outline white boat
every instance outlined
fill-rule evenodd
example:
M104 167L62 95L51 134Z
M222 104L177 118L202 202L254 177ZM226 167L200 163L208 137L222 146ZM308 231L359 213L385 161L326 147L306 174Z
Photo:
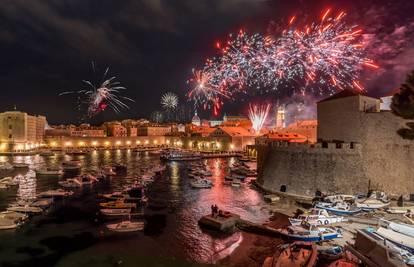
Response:
M333 239L343 237L338 230L334 228L320 226L311 224L305 221L301 221L303 222L298 226L289 226L285 228L279 229L280 234L285 235L289 240L299 241L316 242L325 241Z
M396 232L391 229L383 228L384 227L380 227L374 232L377 234L386 239L390 241L396 245L405 249L411 252L412 254L414 251L414 238L410 236L397 232Z
M50 190L42 192L38 194L38 197L64 197L73 195L73 191L68 191L61 189L58 189L54 190Z
M12 170L14 168L13 165L9 164L11 163L5 162L0 162L0 171L3 170Z
M205 188L211 188L212 186L212 182L208 180L204 179L196 179L198 180L194 180L190 182L191 187L196 188L200 188L198 189Z
M46 150L44 151L42 151L38 154L41 156L54 156L55 155L52 151Z
M39 207L35 207L27 205L23 206L15 205L17 206L11 206L7 208L7 211L11 211L25 213L31 213L36 214L44 212L42 211L44 210Z
M76 181L73 179L68 179L64 181L59 181L58 184L63 187L66 188L76 188L81 187L81 184L80 184Z
M231 186L234 187L240 187L241 185L241 184L240 180L235 179L231 182Z
M39 169L35 170L36 174L36 176L61 176L63 175L63 171L60 169L51 168L48 168L44 169Z
M394 206L392 207L387 207L386 210L388 213L395 214L405 214L409 212L414 211L414 206L408 206L398 207Z
M323 198L324 202L328 202L332 203L341 202L347 201L350 202L354 201L356 197L353 195L337 194L338 195L334 195L326 196Z
M357 208L359 208L365 211L370 211L378 209L385 208L390 205L391 202L384 202L380 200L369 198L367 198L361 202L357 201L355 203Z
M25 163L13 163L13 167L16 168L28 168L29 166L29 164Z
M62 168L65 170L76 170L80 169L81 165L81 163L80 162L75 160L70 160L72 161L66 161L62 162Z
M110 224L106 225L107 228L112 231L117 232L131 232L142 231L140 230L144 229L144 222L135 222L127 221L123 221L119 223Z
M15 222L22 222L28 219L28 215L27 214L11 211L2 211L4 212L0 212L0 219L6 219L11 220Z
M1 179L0 180L0 184L2 184L6 186L14 186L19 184L18 180L17 180L12 177L5 177Z
M399 233L409 236L414 237L414 225L410 225L402 223L398 223L390 221L384 220L385 219L380 219L379 221L380 225Z
M345 219L344 218L340 216L333 216L329 215L327 211L323 209L318 209L312 208L309 213L304 214L300 215L296 218L289 218L291 225L300 225L302 221L306 221L312 224L321 225L327 225L341 222Z
M120 216L129 215L131 213L131 209L127 208L128 209L114 209L108 208L106 209L100 209L101 214L107 216Z
M353 206L347 202L338 202L334 203L320 202L316 202L315 205L316 208L323 209L331 213L339 215L352 215L361 212L361 209L354 206Z

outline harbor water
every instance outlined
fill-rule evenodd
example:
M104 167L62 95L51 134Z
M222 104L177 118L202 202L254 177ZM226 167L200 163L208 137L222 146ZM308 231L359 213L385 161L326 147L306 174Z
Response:
M243 236L240 232L229 234L221 234L199 228L198 219L211 211L211 204L217 204L220 209L231 211L252 222L264 222L270 215L264 207L261 194L253 189L246 183L239 188L223 185L224 178L235 158L223 159L219 158L204 160L212 174L211 179L215 186L210 189L194 189L189 186L188 170L189 162L166 162L167 168L161 175L156 177L154 182L148 185L145 191L148 201L142 211L142 215L132 219L145 221L144 231L132 233L110 233L105 226L109 221L99 215L99 203L98 194L120 191L125 186L134 182L134 176L141 174L148 168L159 163L159 156L148 152L140 153L128 150L114 150L112 151L94 151L85 155L71 156L60 154L51 157L33 156L0 157L0 162L23 162L31 164L29 169L16 169L12 171L0 171L0 177L24 175L24 179L20 179L19 185L0 190L0 210L3 211L17 199L24 199L35 197L38 192L59 188L58 181L65 178L49 177L36 177L34 169L44 167L59 167L62 161L72 159L80 160L83 172L98 170L103 166L114 163L121 163L127 165L127 174L106 180L89 187L74 190L74 195L63 199L55 200L52 206L42 215L33 216L30 220L17 229L0 231L0 266L198 266L214 263L230 254L241 243Z

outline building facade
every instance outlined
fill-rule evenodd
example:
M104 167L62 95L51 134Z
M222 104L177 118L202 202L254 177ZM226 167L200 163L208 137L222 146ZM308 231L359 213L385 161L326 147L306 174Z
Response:
M7 111L0 114L0 149L5 152L20 151L26 151L34 149L41 146L43 143L45 133L46 119L44 116L31 116L24 112L16 111Z

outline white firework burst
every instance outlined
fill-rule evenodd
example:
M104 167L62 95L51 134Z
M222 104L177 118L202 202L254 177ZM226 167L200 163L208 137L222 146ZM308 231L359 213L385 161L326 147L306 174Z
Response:
M178 96L175 94L171 92L166 92L161 98L161 103L162 107L166 110L173 110L177 108L178 104Z

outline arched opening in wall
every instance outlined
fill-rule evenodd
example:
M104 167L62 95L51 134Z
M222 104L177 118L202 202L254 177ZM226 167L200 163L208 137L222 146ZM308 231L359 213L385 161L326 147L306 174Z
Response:
M287 190L287 186L285 185L281 185L280 190L280 192L286 192Z
M319 190L318 189L315 193L315 197L321 197L322 196L322 192Z
M328 143L326 142L322 142L322 148L328 148Z
M354 149L354 142L350 142L350 149Z

